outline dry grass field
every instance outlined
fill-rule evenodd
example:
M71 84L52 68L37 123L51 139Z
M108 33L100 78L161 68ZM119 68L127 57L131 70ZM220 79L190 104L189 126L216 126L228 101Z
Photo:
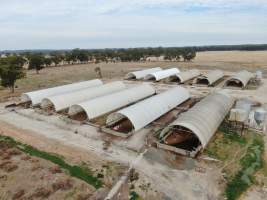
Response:
M237 71L241 69L246 69L252 71L260 69L267 75L267 51L217 51L215 52L203 52L197 53L197 56L195 60L191 62L150 62L112 63L86 64L46 68L40 71L40 74L36 74L34 70L27 71L27 77L21 80L17 81L16 86L17 86L15 94L10 94L9 90L5 89L0 90L0 101L6 100L9 96L17 96L23 92L59 85L70 83L77 81L92 79L98 77L94 71L97 66L101 68L104 80L107 79L115 79L122 78L127 72L144 68L157 67L167 68L172 67L177 67L183 70L194 68L205 70L214 69L222 69L228 71Z

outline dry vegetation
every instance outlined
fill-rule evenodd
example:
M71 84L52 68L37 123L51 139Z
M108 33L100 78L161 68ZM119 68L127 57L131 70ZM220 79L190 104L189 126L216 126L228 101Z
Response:
M90 64L76 65L57 67L52 67L41 70L39 75L33 70L27 71L27 78L17 81L16 85L15 94L10 94L9 89L0 89L0 99L2 101L11 96L17 96L23 92L59 85L96 78L98 77L94 70L97 67L101 67L103 78L108 79L122 78L127 72L144 68L159 66L164 68L171 67L177 67L182 69L195 68L206 70L211 69L224 69L227 71L235 71L246 68L246 69L254 71L257 69L262 69L267 75L267 51L218 51L216 52L202 52L198 53L196 59L191 62L148 62L146 63L142 62L120 63L108 63Z

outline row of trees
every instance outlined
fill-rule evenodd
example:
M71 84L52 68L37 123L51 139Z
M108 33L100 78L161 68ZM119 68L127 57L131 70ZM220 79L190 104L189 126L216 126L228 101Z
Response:
M65 64L84 63L88 63L88 61L97 63L102 62L123 62L142 61L146 60L147 57L154 56L156 57L163 56L165 60L185 61L189 61L195 58L196 53L193 49L187 48L143 48L121 49L113 49L91 50L85 50L75 49L71 51L38 52L22 52L18 55L10 55L6 57L0 59L0 71L1 85L5 87L9 87L13 93L14 92L15 82L18 79L25 77L25 72L23 68L24 65L27 64L29 69L35 69L38 74L42 68L52 66L56 66L60 63L64 62Z

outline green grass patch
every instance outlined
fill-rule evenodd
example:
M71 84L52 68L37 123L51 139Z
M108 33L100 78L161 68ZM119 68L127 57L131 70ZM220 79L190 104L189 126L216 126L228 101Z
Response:
M130 194L130 200L142 200L142 199L139 194L134 191L131 191Z
M48 160L64 169L72 176L84 181L89 184L93 186L97 189L101 187L103 183L96 177L93 176L91 172L87 168L86 170L83 166L71 165L65 162L64 159L59 156L39 150L33 147L16 141L10 137L0 135L0 143L6 143L15 147L27 154L33 156Z
M260 170L265 174L263 157L264 149L264 144L263 137L257 133L246 131L244 135L241 137L236 133L228 132L228 128L220 127L218 132L216 133L214 137L205 150L204 153L211 157L218 159L223 162L218 163L225 175L227 182L225 190L225 195L228 200L235 200L239 198L243 192L245 192L251 185L255 184L255 174Z
M262 137L254 134L254 138L252 142L248 147L245 156L241 158L240 162L241 168L232 179L228 182L226 187L225 194L228 200L234 200L239 198L243 192L247 190L255 181L254 180L254 175L257 171L263 167L263 160L262 155L264 151L264 143Z

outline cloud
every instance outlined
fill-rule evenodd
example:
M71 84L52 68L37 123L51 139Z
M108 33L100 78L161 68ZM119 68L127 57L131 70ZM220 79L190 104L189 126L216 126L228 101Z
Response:
M149 45L154 46L166 45L170 46L181 45L209 44L218 43L222 44L239 42L244 43L258 42L267 43L267 9L266 0L149 0L133 0L129 1L123 0L47 0L43 1L29 0L10 0L1 2L0 11L0 38L2 38L0 45L0 49L6 49L13 48L17 49L26 48L61 48L82 47L86 48L111 47L145 46Z

